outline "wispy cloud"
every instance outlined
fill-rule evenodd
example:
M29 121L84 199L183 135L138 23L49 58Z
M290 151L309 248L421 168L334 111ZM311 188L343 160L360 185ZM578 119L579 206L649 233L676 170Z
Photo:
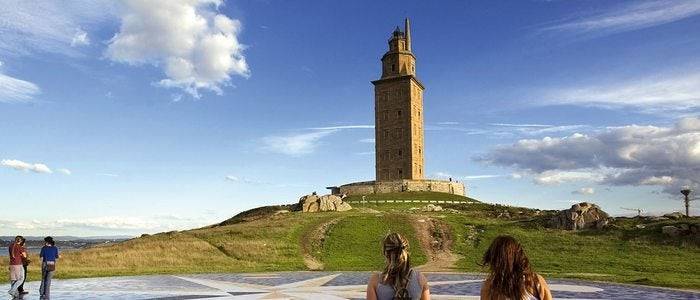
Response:
M119 177L119 175L118 174L108 173L97 173L96 175L100 176L111 177Z
M224 177L226 181L227 181L239 183L252 184L268 184L270 183L258 180L251 179L249 178L232 175L228 175Z
M521 127L526 128L537 127L535 128L544 127L551 127L554 125L536 124L523 124L503 123L490 123L489 125L493 126L510 127L516 127L521 128Z
M504 177L504 175L486 174L487 175L476 175L462 176L458 178L466 181L467 180L471 180L488 179L495 178Z
M547 93L541 103L546 105L555 104L559 105L563 104L609 108L631 108L642 112L655 113L669 111L693 110L700 108L700 72L680 72L676 74L664 74L637 80L618 82L612 84L604 83L595 86L573 87L553 90Z
M374 129L374 125L345 125L341 126L337 126L321 127L310 128L308 129L315 130L333 130L354 129Z
M62 169L57 169L56 171L65 175L71 175L72 173L69 169L61 168Z
M698 15L700 14L700 1L686 0L659 0L657 1L639 1L627 2L602 12L589 12L554 24L540 29L540 33L561 33L574 35L579 38L584 37L595 37L642 29L662 25Z
M572 194L579 195L592 195L595 193L595 189L591 187L583 187L579 189L571 192Z
M46 165L42 163L29 163L18 160L10 159L5 159L0 162L0 166L4 166L20 171L24 171L26 172L30 171L36 173L52 173L52 170Z
M333 134L344 130L357 129L373 129L375 125L343 125L339 126L315 127L303 129L306 132L286 135L275 135L262 138L263 145L262 149L266 151L294 156L298 156L313 153L320 144L322 139ZM369 142L367 139L365 142Z
M34 97L41 93L40 88L35 84L31 82L19 79L0 73L0 103L25 103L33 101ZM0 67L2 64L0 61Z
M297 156L312 153L318 146L321 139L338 131L339 130L321 130L319 131L281 136L271 136L263 138L263 149L272 152L294 156Z
M0 32L2 32L2 39L0 39L0 54L15 56L21 56L39 53L56 53L71 56L75 56L80 54L79 50L72 46L85 44L87 40L87 33L80 28L86 28L95 23L107 20L113 17L118 3L110 1L97 0L95 1L15 1L0 6Z
M376 142L374 138L367 138L359 140L360 143L374 143Z

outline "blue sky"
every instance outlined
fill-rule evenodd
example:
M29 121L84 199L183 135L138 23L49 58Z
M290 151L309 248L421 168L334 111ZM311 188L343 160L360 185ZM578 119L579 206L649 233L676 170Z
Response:
M142 1L69 3L10 1L0 8L0 115L0 198L7 207L0 211L0 235L25 234L86 235L135 234L200 226L223 220L244 209L271 204L294 202L302 195L325 187L374 178L373 91L370 81L380 77L380 56L386 51L388 34L410 16L418 76L425 85L425 173L435 178L454 177L467 183L468 195L489 202L559 210L579 201L594 201L613 214L630 214L624 208L643 208L649 215L683 209L677 190L684 186L700 188L700 25L700 3L693 1L528 1L508 2L444 1L438 5L423 1L254 1L189 0L161 2Z

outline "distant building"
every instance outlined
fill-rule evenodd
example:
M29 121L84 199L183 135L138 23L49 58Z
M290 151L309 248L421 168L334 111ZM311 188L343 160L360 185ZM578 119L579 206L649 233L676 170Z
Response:
M416 58L411 49L411 36L409 19L405 19L404 32L397 26L388 42L389 48L382 58L382 71L381 78L372 82L375 87L375 129L376 181L357 182L338 186L328 187L333 194L344 194L348 195L419 191L431 191L462 195L466 194L465 186L461 182L453 181L424 179L424 133L423 110L423 92L425 88L416 76Z

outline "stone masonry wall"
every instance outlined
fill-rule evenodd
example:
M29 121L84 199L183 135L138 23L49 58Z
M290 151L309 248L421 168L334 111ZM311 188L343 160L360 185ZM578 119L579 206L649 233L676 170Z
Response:
M465 196L466 194L466 190L464 184L460 182L440 180L399 180L395 181L375 181L359 182L343 185L339 187L339 194L356 195L401 192L407 192L428 191L446 193Z

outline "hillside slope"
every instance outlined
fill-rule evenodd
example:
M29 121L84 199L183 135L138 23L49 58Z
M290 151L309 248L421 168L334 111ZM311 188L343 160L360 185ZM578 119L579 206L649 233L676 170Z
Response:
M219 272L256 272L317 269L330 270L380 270L382 262L380 239L391 230L407 235L411 243L412 263L432 270L472 272L482 272L479 261L490 241L499 234L512 234L523 243L536 271L550 277L567 277L700 289L700 243L692 238L670 239L658 234L660 226L675 222L700 222L696 219L647 223L645 229L637 229L633 220L625 219L610 230L570 232L548 229L541 226L552 212L475 202L467 204L440 204L446 209L438 212L426 212L419 210L425 203L356 204L353 210L346 212L308 213L284 212L285 206L264 207L242 213L222 223L198 229L149 235L112 245L65 253L59 264L58 278L67 278L120 275ZM442 199L444 194L407 194L409 198ZM7 281L6 260L0 261L0 280ZM39 278L37 263L30 266L30 280ZM400 199L402 195L387 195L388 199Z

